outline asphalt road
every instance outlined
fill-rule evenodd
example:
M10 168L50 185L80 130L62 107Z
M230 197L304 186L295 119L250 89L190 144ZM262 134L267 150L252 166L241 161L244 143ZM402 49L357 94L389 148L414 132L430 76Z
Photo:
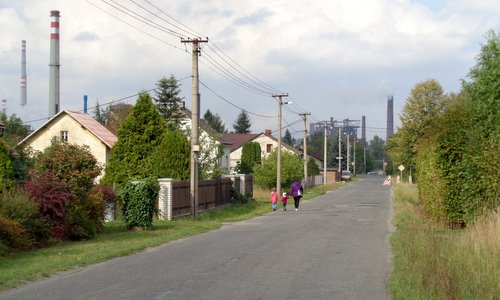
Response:
M390 188L381 185L383 178L379 176L367 176L363 180L311 200L302 202L298 212L292 210L271 212L266 215L245 221L229 224L218 230L173 242L133 255L64 273L17 288L0 294L0 299L388 299L386 283L391 267L388 237L390 233Z

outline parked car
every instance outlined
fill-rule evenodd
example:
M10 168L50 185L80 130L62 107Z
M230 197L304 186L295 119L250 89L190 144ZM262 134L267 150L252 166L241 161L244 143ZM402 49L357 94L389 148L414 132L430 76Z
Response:
M346 170L344 171L342 171L341 180L344 181L351 181L351 172Z

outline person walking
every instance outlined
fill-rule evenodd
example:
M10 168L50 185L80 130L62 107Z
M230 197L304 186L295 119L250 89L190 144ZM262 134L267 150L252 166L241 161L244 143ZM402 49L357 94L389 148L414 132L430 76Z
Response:
M303 194L303 187L300 182L299 179L296 179L294 183L293 183L291 187L290 194L294 199L295 212L296 211L298 211L299 205L300 200Z
M272 210L274 211L276 210L279 196L277 192L276 193L276 188L273 188L270 197L270 201L272 205Z
M286 192L283 192L281 200L282 202L283 207L283 211L286 211L287 209L287 201L289 197Z

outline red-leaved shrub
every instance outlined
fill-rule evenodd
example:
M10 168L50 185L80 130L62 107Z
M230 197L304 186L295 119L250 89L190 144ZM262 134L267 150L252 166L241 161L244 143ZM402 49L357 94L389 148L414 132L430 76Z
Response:
M47 220L53 229L65 227L67 213L69 204L75 201L75 196L70 191L70 189L66 183L53 181L49 178L45 178L27 182L25 188L31 200L35 201L38 205L41 214L47 218ZM61 238L61 236L54 236L57 238Z

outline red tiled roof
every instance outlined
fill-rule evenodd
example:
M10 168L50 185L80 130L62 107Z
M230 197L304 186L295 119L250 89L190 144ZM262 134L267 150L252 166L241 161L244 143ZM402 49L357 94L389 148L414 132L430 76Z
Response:
M118 139L114 134L105 127L90 116L88 114L79 112L75 112L67 110L63 110L67 113L88 130L91 132L99 139L110 148L112 148Z
M230 149L231 152L240 147L246 142L253 140L255 138L261 134L246 134L228 133L224 133L222 137L227 143L231 144Z

